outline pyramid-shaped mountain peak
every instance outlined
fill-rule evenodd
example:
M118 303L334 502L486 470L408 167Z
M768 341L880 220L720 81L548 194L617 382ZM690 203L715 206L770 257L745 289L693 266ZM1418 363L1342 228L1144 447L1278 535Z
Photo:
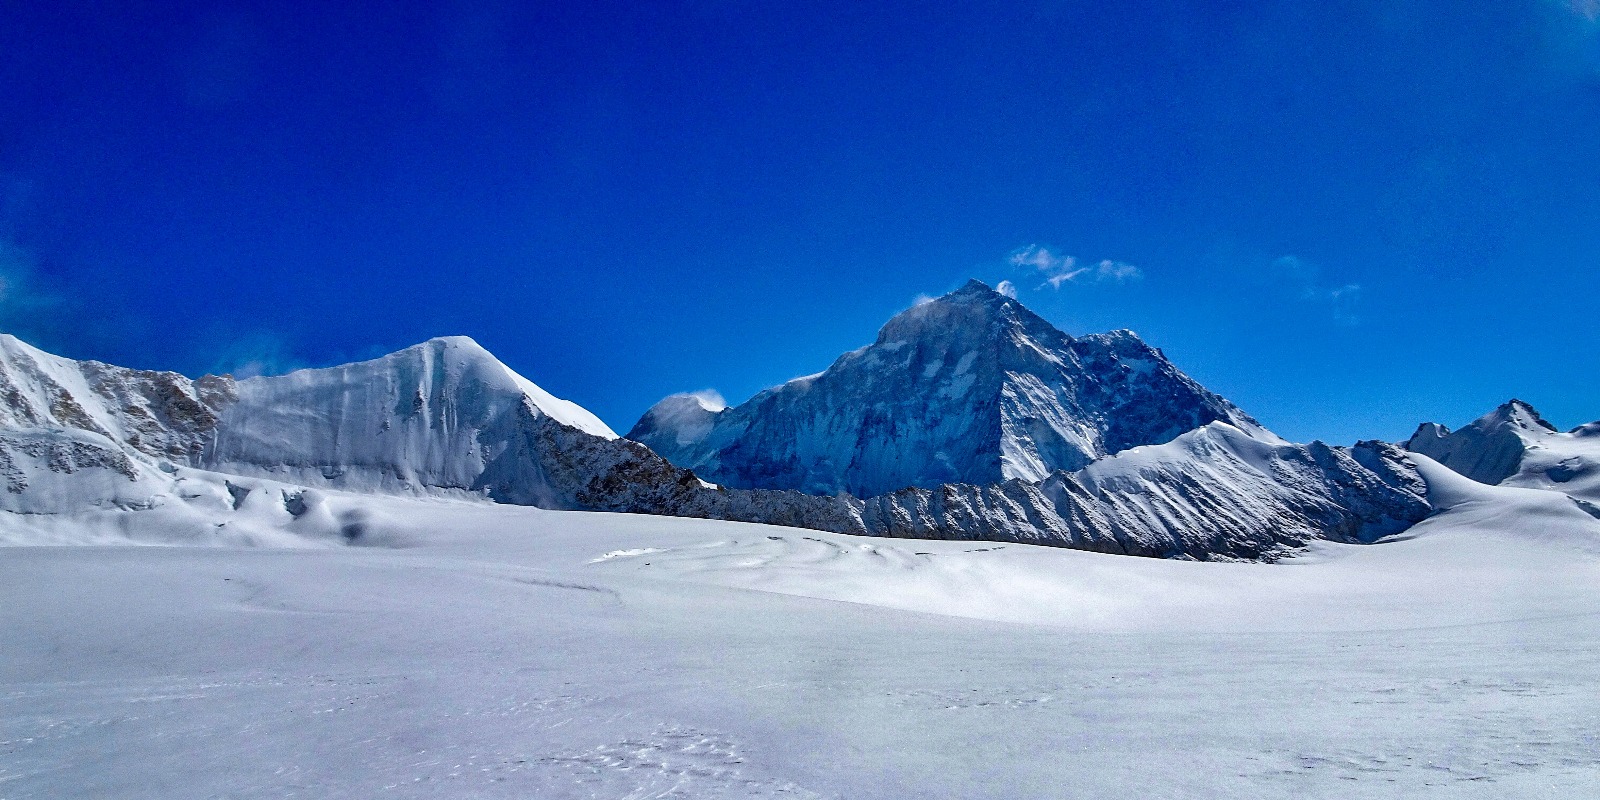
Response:
M1512 425L1526 430L1556 432L1555 426L1546 421L1532 405L1514 397L1477 421L1487 426Z
M930 487L953 482L987 484L1015 478L1038 480L1058 470L1075 470L1096 459L1130 447L1165 442L1207 423L1222 421L1263 437L1275 438L1228 401L1204 389L1128 331L1072 338L1010 297L974 280L953 292L901 312L884 325L873 345L843 355L822 374L772 388L713 416L647 413L628 435L710 481L740 488L769 488L872 496L912 486Z
M929 339L962 341L973 345L996 338L1001 329L1045 339L1050 347L1066 345L1071 338L1034 313L1017 300L996 291L983 282L973 279L960 288L937 298L919 303L891 318L879 331L878 344Z

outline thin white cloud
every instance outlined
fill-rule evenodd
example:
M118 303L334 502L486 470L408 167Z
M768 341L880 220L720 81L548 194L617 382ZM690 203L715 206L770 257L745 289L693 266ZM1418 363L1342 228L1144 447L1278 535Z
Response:
M281 375L308 366L292 354L290 343L285 337L269 331L254 331L232 337L224 346L208 371L217 374L229 374L241 379L272 375Z
M1595 22L1600 21L1600 0L1568 0L1568 4L1572 11L1580 16L1591 22Z
M1001 280L995 288L995 291L1005 296L1013 299L1017 299L1017 289L1014 283L1008 280Z
M1047 276L1045 283L1055 289L1059 289L1061 285L1073 281L1091 271L1087 268L1079 268L1068 271L1061 272Z
M1348 284L1328 291L1327 296L1333 307L1333 316L1336 322L1345 325L1358 325L1361 319L1357 311L1357 306L1360 300L1362 287L1358 284Z
M1141 279L1144 275L1138 266L1124 262L1109 260L1103 260L1095 268L1096 281L1106 281L1121 282Z
M1056 290L1072 282L1121 283L1143 278L1142 270L1133 264L1107 259L1094 264L1081 266L1075 257L1054 252L1048 248L1037 244L1030 244L1012 252L1008 260L1013 267L1042 275L1044 279L1039 288L1046 286Z
M1041 272L1055 274L1068 272L1074 268L1076 261L1072 256L1054 254L1049 249L1036 244L1031 244L1013 251L1009 261L1013 266L1031 268Z
M60 307L60 298L36 286L33 278L37 268L37 262L32 253L0 235L0 331L32 333L46 319L59 318L59 314L48 313Z
M1334 321L1340 325L1354 326L1360 324L1361 318L1358 312L1362 289L1361 284L1349 283L1331 288L1322 284L1318 267L1294 255L1286 255L1275 260L1274 265L1294 286L1301 300L1327 307Z

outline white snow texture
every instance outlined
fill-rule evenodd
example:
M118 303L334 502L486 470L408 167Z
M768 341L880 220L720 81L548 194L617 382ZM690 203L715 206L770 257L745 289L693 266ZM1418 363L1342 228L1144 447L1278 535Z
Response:
M1192 381L1129 332L1071 339L987 287L972 285L892 319L875 344L730 410L689 394L662 401L633 433L727 486L714 486L517 375L467 338L436 339L366 363L244 380L143 371L60 358L0 335L0 773L0 798L1039 798L1600 797L1600 624L1600 422L1561 434L1516 400L1455 433L1430 422L1406 444L1288 444Z

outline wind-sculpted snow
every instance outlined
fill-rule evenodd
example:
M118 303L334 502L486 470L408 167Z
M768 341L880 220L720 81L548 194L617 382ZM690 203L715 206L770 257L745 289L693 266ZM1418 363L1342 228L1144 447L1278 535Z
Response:
M1532 406L1519 400L1512 400L1455 432L1435 423L1423 423L1404 447L1428 456L1467 477L1483 483L1562 491L1577 500L1587 511L1600 503L1600 422L1591 423L1563 433L1542 418Z
M793 489L811 493L874 496L913 486L929 488L949 483L993 484L1012 479L1038 481L1056 471L1079 469L1097 458L1135 446L1160 443L1211 422L1222 421L1276 442L1249 416L1185 376L1159 352L1126 330L1074 339L1012 300L975 281L944 297L915 306L887 322L874 344L840 357L827 371L764 391L743 404L725 410L706 407L683 395L667 398L647 413L627 435L708 480L740 488Z
M73 429L54 431L24 429L0 431L0 477L4 490L0 495L0 511L28 514L67 513L91 507L136 508L148 505L150 497L160 491L164 483L159 473L130 457L122 448L99 434Z

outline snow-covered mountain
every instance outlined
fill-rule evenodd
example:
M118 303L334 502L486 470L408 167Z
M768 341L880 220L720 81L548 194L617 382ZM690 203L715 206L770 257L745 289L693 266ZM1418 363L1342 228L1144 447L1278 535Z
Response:
M0 334L0 477L7 486L0 498L0 510L33 514L62 513L93 506L143 507L170 482L154 465L163 460L190 462L198 459L216 428L218 409L235 398L232 379L209 377L196 381L174 373L127 369L90 361L80 362L48 354L5 334Z
M1012 299L975 280L958 290L907 310L884 324L875 343L844 355L825 371L762 392L743 404L723 409L692 395L670 396L648 411L627 436L716 483L743 488L793 489L813 493L847 492L867 498L911 486L929 488L948 483L993 484L1012 479L1037 482L1060 470L1078 470L1096 459L1132 447L1166 442L1211 422L1225 422L1268 441L1280 442L1241 410L1186 377L1164 355L1127 330L1072 338Z
M1012 481L994 486L964 486L906 490L867 501L866 517L874 534L918 538L989 538L1020 542L1062 544L1080 549L1163 557L1269 559L1316 539L1362 543L1405 530L1431 513L1427 486L1413 460L1393 445L1368 441L1347 449L1316 443L1301 445L1267 443L1227 423L1214 422L1164 444L1129 449L1073 473L1058 473L1038 483Z
M1515 398L1455 432L1437 423L1423 423L1405 445L1407 449L1428 456L1469 478L1483 483L1558 490L1586 502L1589 509L1600 503L1600 422L1594 422L1560 433L1530 405Z
M483 489L486 476L501 473L528 459L522 436L540 420L551 420L604 440L618 438L603 422L576 404L554 397L507 367L469 337L445 337L432 340L371 361L236 382L236 399L221 408L215 437L203 453L200 464L210 469L355 490L406 491L453 489L472 491ZM533 501L541 491L537 475L527 474L516 498Z
M180 467L347 490L417 493L474 492L534 505L564 505L571 493L543 482L530 434L546 423L567 427L604 442L618 439L606 425L578 405L551 396L465 337L438 338L371 361L242 380L213 375L194 380L173 373L143 371L53 356L5 335L0 342L0 471L7 483L6 509L37 512L105 504L133 507L148 505Z
M1316 539L1362 543L1405 530L1431 513L1427 484L1410 454L1391 444L1369 441L1348 449L1321 444L1297 445L1266 442L1227 423L1216 421L1165 444L1130 449L1073 473L1059 472L1041 481L1012 480L990 485L948 484L933 488L910 488L865 499L777 490L704 489L680 479L637 480L588 498L593 506L609 510L770 523L873 536L1018 542L1153 557L1272 559ZM654 466L664 476L674 474L662 463Z
M1069 338L1067 350L1005 355L1077 370L1073 392L1052 395L1098 411L1075 431L1091 443L1188 423L1172 421L1177 412L1234 414L1240 424L1214 419L1159 445L1132 446L1072 472L1059 470L1039 478L905 488L868 497L714 486L635 441L621 439L580 407L551 397L466 338L436 339L372 361L247 380L139 371L52 356L9 338L0 341L0 469L7 482L3 508L58 531L99 525L124 536L140 530L159 540L263 541L286 535L369 541L382 536L355 506L325 491L470 496L548 508L629 512L767 523L861 535L1022 542L1158 557L1270 559L1312 540L1365 541L1400 530L1430 514L1429 490L1411 455L1392 445L1365 443L1350 449L1283 443L1186 379L1131 336ZM924 313L993 302L989 290L971 287ZM695 416L723 414L697 402L679 409L679 428L691 431ZM1001 320L1034 326L1021 306L1000 302ZM956 392L940 411L955 417L985 403L962 405ZM1012 338L996 349L1033 352L1034 338ZM1000 427L1014 451L1029 444L1021 429ZM980 357L954 376L975 385ZM1030 372L1005 377L1003 391L1027 383ZM880 368L903 377L906 364L879 359ZM1023 400L1007 395L994 404L1015 411ZM862 428L891 438L900 428ZM24 525L12 514L0 529ZM1009 410L990 419L1016 421ZM925 363L914 374L938 374Z

